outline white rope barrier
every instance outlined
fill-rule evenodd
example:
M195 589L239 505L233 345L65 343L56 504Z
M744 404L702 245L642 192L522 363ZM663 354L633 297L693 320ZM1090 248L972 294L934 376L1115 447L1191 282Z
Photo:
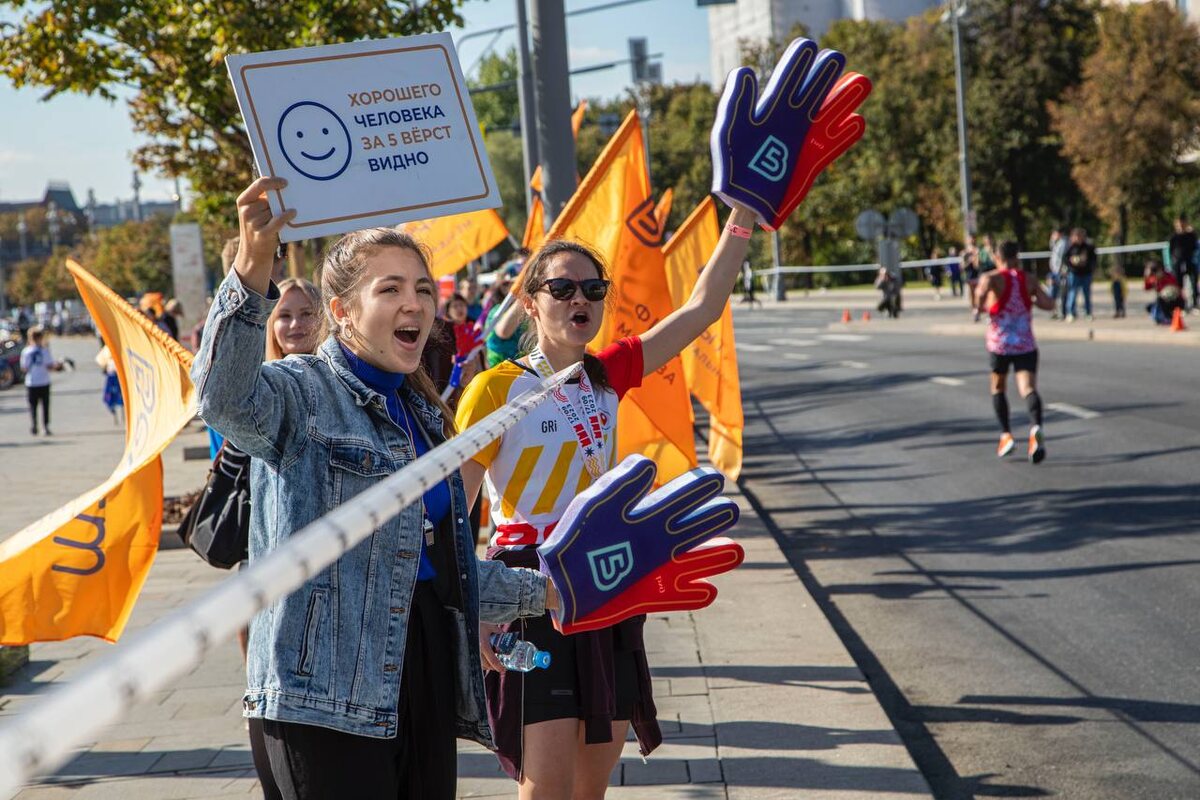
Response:
M785 266L753 271L756 276L770 277L786 274L809 274L875 271L879 269L879 263L820 266ZM1096 249L1097 255L1107 255L1153 251L1160 251L1168 245L1166 241L1149 243L1100 247ZM901 269L920 269L935 265L946 265L961 262L961 256L903 261L899 264ZM1049 259L1050 251L1028 251L1019 253L1018 258L1024 260Z
M221 583L189 605L133 636L68 683L50 691L19 714L0 723L0 797L11 797L32 777L52 771L75 755L75 748L91 739L101 728L120 719L128 709L185 674L213 647L231 638L261 610L296 589L413 502L523 418L552 391L577 374L582 365L578 363L545 379L540 387L524 393L449 441L292 535L272 553Z

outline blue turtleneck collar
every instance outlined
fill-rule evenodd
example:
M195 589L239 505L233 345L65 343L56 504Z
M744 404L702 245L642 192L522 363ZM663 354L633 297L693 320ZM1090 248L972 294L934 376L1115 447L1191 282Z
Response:
M352 372L369 388L386 397L394 396L396 392L405 382L406 374L390 372L371 365L356 355L340 341L338 343Z

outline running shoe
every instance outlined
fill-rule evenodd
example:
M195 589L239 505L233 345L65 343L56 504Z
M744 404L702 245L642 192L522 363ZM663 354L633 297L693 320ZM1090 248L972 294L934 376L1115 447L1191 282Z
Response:
M997 457L1002 458L1011 453L1015 448L1015 441L1010 433L1004 432L1000 438L997 450Z
M1032 464L1037 464L1044 460L1046 453L1043 437L1040 426L1033 426L1030 431L1029 438L1028 454L1029 460Z

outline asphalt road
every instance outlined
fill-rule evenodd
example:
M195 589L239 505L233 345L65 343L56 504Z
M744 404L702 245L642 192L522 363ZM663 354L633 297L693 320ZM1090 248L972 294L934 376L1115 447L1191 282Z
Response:
M1048 459L1036 467L1024 459L1025 405L1010 388L1017 453L1002 462L994 456L998 431L989 400L981 329L980 339L892 334L880 320L864 336L828 330L837 312L777 309L737 311L736 321L746 425L744 488L764 512L796 570L838 628L939 797L1200 798L1200 540L1196 539L1197 453L1200 449L1200 351L1189 348L1054 342L1042 344L1040 387L1045 405Z

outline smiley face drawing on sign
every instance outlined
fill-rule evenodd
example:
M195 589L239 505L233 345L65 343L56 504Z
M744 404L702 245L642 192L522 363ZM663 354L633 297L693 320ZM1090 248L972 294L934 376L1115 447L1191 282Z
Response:
M278 143L288 163L305 177L321 181L331 180L343 173L349 164L352 153L350 134L341 119L327 107L314 101L300 101L288 107L281 115L277 130Z

